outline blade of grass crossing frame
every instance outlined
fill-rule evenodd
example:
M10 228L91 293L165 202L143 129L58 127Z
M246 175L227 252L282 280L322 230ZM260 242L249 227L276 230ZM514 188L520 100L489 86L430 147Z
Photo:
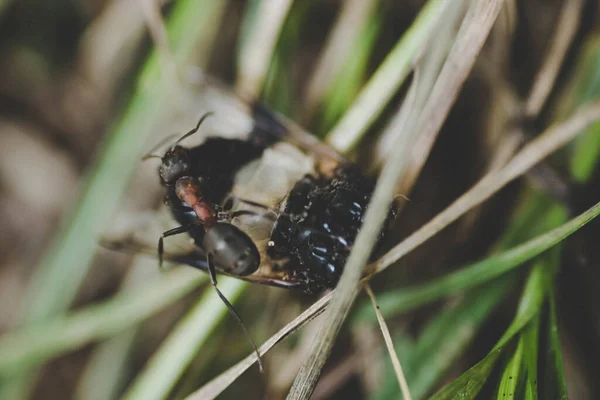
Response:
M548 312L547 321L544 327L546 339L546 348L542 348L539 352L544 352L545 361L543 370L541 371L542 385L540 388L541 398L549 398L565 400L568 399L568 394L561 349L558 333L558 327L556 313L556 302L553 288L549 288L548 297Z
M480 288L474 290L457 304L443 310L434 317L420 334L418 339L403 363L406 369L407 379L414 400L423 399L435 386L462 353L467 349L482 323L486 320L501 301L517 276L513 275L498 279ZM382 388L373 399L380 400L397 398L397 386L391 384L392 377L388 371Z
M539 331L540 317L537 317L526 327L521 335L521 341L523 342L524 352L524 367L526 372L524 392L524 396L525 400L534 400L538 399L538 360L539 336Z
M600 202L587 211L557 228L509 250L495 255L481 261L471 264L432 282L401 289L388 296L378 295L378 303L384 316L406 311L462 290L479 285L508 272L559 243L571 234L575 232L600 213Z
M152 356L145 369L136 379L123 396L122 400L157 400L166 398L208 337L225 316L229 315L226 307L211 288L207 288L206 292L194 308L189 311L165 340L157 352ZM219 278L219 288L232 303L239 297L247 286L246 282L236 279Z
M516 348L511 357L502 374L496 398L499 400L519 399L521 394L516 392L524 380L522 364L523 362L524 342L523 344L522 336L518 341Z
M455 380L443 388L431 398L436 400L461 398L462 399L474 399L486 382L494 367L499 357L508 343L538 314L543 303L544 295L544 286L543 263L537 262L532 268L524 288L515 318L504 334L487 356Z
M596 34L587 41L582 52L579 56L574 70L574 74L568 85L568 93L562 97L559 111L561 114L569 112L597 97L600 93L600 35ZM591 177L600 155L600 124L597 123L586 129L585 133L576 138L571 148L572 152L570 159L570 171L572 176L576 181L585 182Z
M361 91L357 98L347 112L327 136L327 141L340 152L346 153L355 147L363 134L376 119L407 77L412 67L412 62L428 39L442 10L445 0L429 0L423 8L411 26L405 33Z
M0 337L0 378L8 377L12 379L22 371L39 365L51 358L67 351L75 349L94 340L111 336L147 318L167 305L181 298L207 280L208 276L189 269L181 269L170 274L155 284L146 285L143 289L121 294L105 302L46 321L23 327Z
M100 148L98 162L89 170L79 202L70 216L63 224L53 243L49 246L29 284L25 298L29 300L20 317L26 323L43 320L51 315L63 312L68 308L87 272L97 247L96 237L103 229L118 205L142 150L140 146L151 131L152 123L163 114L165 86L156 84L160 79L160 67L156 53L152 53L142 71L137 88L123 116ZM208 22L219 20L225 1L201 1L181 0L175 5L168 23L173 53L177 60L187 60L198 42L204 40L204 48L209 49L208 43L214 36L214 26ZM31 371L23 371L23 377L12 379L10 383L3 386L0 397L13 398L24 398L34 376L27 376Z
M323 113L320 131L325 132L331 128L333 124L347 109L358 93L364 81L369 59L372 52L381 27L379 16L375 12L368 20L360 33L353 42L345 62L342 65L323 102Z

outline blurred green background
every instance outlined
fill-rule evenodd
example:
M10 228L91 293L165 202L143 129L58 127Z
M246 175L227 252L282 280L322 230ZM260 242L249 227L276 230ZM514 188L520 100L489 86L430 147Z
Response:
M145 1L100 0L4 1L0 1L0 335L0 399L42 399L183 398L247 355L252 349L212 292L203 273L187 269L159 273L155 259L102 250L98 244L105 230L135 224L139 215L153 215L161 200L155 164L139 161L160 135L189 129L199 113L214 106L234 128L248 121L225 110L197 80L206 72L251 98L255 97L330 142L349 115L359 119L347 132L349 146L338 148L370 172L379 165L378 140L399 107L410 83L409 67L419 50L438 44L449 47L452 39L435 32L429 42L422 32L441 1L341 0L322 1L214 0ZM600 397L600 313L600 258L596 222L531 261L497 261L494 256L558 227L599 200L600 125L595 125L533 173L510 185L373 280L372 285L390 328L414 398L427 398L447 383L458 385L466 378L478 386L463 398L564 398L593 399ZM597 1L508 0L433 149L387 242L390 247L432 218L497 164L513 126L522 127L526 141L596 97L600 88L600 8ZM398 386L368 299L361 295L327 365L313 398L398 399ZM223 279L219 283L245 321L257 344L264 341L317 299L300 294ZM268 353L264 376L254 366L229 387L219 398L285 398L315 330L313 323ZM561 15L570 10L573 35L542 110L525 116L523 104L552 43ZM352 108L361 90L373 83L376 71L381 83L371 112ZM477 261L485 263L456 287L446 285L445 276ZM449 21L450 32L455 33L458 23ZM498 342L516 326L516 334Z

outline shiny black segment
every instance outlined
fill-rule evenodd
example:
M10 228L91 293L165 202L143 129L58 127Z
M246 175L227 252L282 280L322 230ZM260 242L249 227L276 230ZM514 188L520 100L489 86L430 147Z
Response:
M342 272L351 248L364 219L364 214L374 188L375 180L361 175L354 166L338 169L332 179L318 179L308 176L299 181L289 195L285 210L286 217L282 216L278 219L271 237L272 245L268 250L268 255L275 259L290 259L285 267L291 278L303 282L306 292L318 292L335 286ZM390 210L387 226L394 217L395 210ZM387 228L385 225L380 234L380 242Z

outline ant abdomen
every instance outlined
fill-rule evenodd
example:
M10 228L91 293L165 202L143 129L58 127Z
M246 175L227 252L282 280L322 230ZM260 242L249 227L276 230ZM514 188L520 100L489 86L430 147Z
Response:
M260 264L260 255L254 243L248 235L235 226L229 223L218 223L206 231L203 241L203 246L207 254L216 267L229 274L243 276L249 275L255 272L258 268Z

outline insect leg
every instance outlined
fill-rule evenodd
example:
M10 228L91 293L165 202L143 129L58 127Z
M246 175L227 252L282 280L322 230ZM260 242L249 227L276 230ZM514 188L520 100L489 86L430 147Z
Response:
M191 224L174 228L164 232L159 239L158 246L158 250L159 266L162 270L163 259L164 247L164 238L187 232L188 232L199 225L196 222L195 224Z
M211 259L210 255L207 255L207 262L208 270L211 282L212 285L218 295L242 329L246 337L251 344L256 354L259 368L262 373L264 370L261 358L257 347L246 328L241 318L234 308L231 304L217 287L217 281L215 267Z

